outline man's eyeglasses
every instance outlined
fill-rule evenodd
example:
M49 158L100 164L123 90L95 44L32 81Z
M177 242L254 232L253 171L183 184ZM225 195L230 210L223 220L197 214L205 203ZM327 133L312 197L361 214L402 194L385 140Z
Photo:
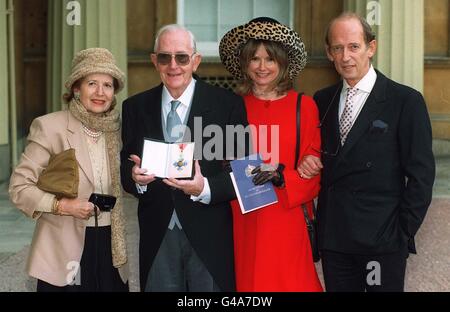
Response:
M315 151L319 153L323 156L334 157L338 155L341 145L340 136L338 131L337 136L337 145L335 150L334 151L322 150L318 150L314 148L312 149ZM341 89L337 88L332 98L329 103L325 112L318 126L318 128L322 129L323 127L331 107L334 102L335 99ZM322 141L322 146L326 145L324 141Z
M157 53L156 55L157 63L161 65L167 65L171 63L173 57L174 59L175 57L176 64L182 66L188 65L191 61L191 57L195 54L195 52L191 55L184 53L171 54L167 53Z
M340 140L337 145L336 150L332 152L333 151L322 150L318 150L314 148L312 148L314 151L320 153L322 156L335 157L338 155L341 145Z

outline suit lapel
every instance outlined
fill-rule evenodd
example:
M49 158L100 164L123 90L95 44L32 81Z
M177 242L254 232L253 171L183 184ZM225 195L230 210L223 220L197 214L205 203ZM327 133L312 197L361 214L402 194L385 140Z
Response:
M327 163L327 170L326 175L331 176L334 171L336 160L336 153L339 152L340 147L339 134L339 105L340 93L342 89L342 82L336 85L325 98L323 103L327 103L327 106L322 106L320 118L321 118L321 124L320 124L322 136L322 149L324 152L322 156L323 161Z
M156 91L154 97L149 96L145 98L143 105L146 112L147 113L143 115L149 118L148 122L145 122L145 132L144 136L148 136L154 139L164 141L164 135L162 127L163 127L162 122L162 90L163 86L161 83Z
M81 122L74 118L68 111L68 116L67 137L70 147L75 149L76 158L82 171L83 171L90 182L94 185L94 181L93 172L90 159L89 153L86 142L84 136L81 132Z
M324 122L326 123L326 129L325 133L327 145L322 149L333 154L340 149L339 120L339 109L340 93L342 89L342 82L337 85L334 94L332 101L326 109L328 109L328 115L321 118L325 118Z
M210 110L211 108L212 99L208 97L205 86L205 84L202 80L197 79L195 86L193 98L189 115L187 125L191 131L191 138L195 138L195 133L192 132L194 130L195 132L194 125L194 117L202 117L202 123L203 125L201 129L203 131L204 126L208 123L205 120L206 112Z
M386 104L386 84L387 80L381 73L377 72L377 78L376 82L372 91L368 97L361 111L356 120L349 133L346 141L341 151L338 156L339 159L342 159L348 151L350 151L356 143L367 130L374 119L383 109Z

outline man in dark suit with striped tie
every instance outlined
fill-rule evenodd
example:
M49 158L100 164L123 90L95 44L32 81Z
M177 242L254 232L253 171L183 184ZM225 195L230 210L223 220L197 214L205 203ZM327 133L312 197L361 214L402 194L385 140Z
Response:
M317 92L314 97L320 109L322 142L322 160L309 156L300 166L299 171L305 177L316 174L323 164L320 192L318 202L319 247L321 252L326 291L403 291L406 262L409 252L415 253L414 237L424 218L431 200L435 171L435 164L433 155L431 126L424 99L418 91L390 80L371 66L371 58L375 55L377 43L369 25L364 19L354 13L344 13L331 22L326 36L326 50L328 57L344 80Z

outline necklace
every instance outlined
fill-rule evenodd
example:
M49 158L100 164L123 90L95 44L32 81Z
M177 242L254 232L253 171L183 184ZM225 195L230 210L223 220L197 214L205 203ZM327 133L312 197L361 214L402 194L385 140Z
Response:
M88 135L94 142L97 142L100 137L103 133L103 131L94 131L90 129L86 126L83 124L82 123L83 130L87 136Z
M255 89L257 88L252 88L252 91L255 96L260 97L271 97L269 96L274 95L276 96L276 91L277 90L273 89L269 91L259 91Z

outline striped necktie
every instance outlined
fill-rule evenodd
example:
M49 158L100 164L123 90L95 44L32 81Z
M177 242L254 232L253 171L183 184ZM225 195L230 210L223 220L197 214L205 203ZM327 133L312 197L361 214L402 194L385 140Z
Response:
M345 103L344 110L340 118L340 127L339 125L340 135L341 145L344 145L345 142L352 126L353 120L353 112L354 106L353 99L356 94L358 90L359 89L353 88L348 88L347 90L347 94Z

